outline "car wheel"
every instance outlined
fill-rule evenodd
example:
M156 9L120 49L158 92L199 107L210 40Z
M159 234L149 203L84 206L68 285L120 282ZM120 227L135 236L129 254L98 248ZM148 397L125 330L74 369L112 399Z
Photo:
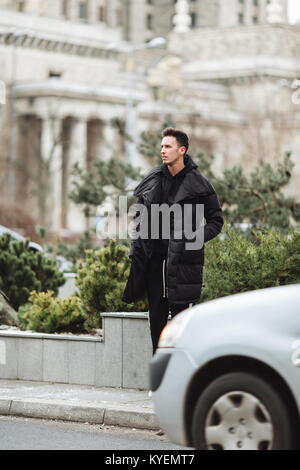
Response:
M236 372L223 375L211 382L203 392L199 398L194 412L192 424L192 433L193 445L196 449L219 450L286 450L292 448L292 426L290 417L284 402L276 390L260 377L247 373Z

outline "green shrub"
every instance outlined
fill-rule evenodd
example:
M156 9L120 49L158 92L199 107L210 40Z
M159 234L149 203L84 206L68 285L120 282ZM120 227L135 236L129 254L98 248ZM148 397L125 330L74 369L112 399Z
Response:
M224 234L224 239L218 237L206 244L204 274L201 301L205 301L241 292L300 282L300 233L295 230L287 236L275 231L253 232L253 237L249 239L239 232L227 227Z
M39 332L49 333L62 332L86 332L86 327L87 315L84 309L80 297L74 296L64 299L54 298L52 291L38 293L34 290L30 295L28 303L19 308L18 315L19 324L23 329Z
M108 311L113 312L119 311L123 312L128 311L143 311L147 310L147 305L145 301L140 301L134 304L127 304L122 301L122 297L129 274L130 266L130 261L128 255L128 248L111 240L108 246L97 251L87 250L85 263L78 263L77 268L77 276L76 283L83 303L89 314L93 315Z
M11 241L11 236L5 233L0 238L0 288L7 296L12 307L16 310L22 305L26 303L29 297L31 291L36 290L37 292L51 290L57 295L59 287L64 284L65 280L63 274L57 268L55 260L47 258L40 252L31 251L28 247L29 241Z

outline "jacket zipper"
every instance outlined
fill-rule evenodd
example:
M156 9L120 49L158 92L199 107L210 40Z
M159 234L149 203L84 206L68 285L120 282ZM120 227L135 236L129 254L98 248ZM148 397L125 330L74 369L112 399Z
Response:
M164 258L163 263L162 273L163 279L163 298L167 298L168 296L168 289L166 285L166 261Z

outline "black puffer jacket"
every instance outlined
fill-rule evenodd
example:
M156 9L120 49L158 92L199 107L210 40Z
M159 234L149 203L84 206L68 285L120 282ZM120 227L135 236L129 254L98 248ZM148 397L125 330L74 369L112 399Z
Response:
M177 303L181 304L196 303L200 298L202 283L202 274L204 262L204 246L200 249L192 250L186 250L186 243L191 241L184 238L176 239L172 231L168 246L166 269L166 281L168 289L168 299L170 303ZM181 176L179 187L174 197L174 204L180 204L184 215L184 206L189 203L192 207L193 219L193 231L199 228L195 226L196 220L196 204L204 204L204 215L206 223L204 227L204 243L210 240L219 234L223 225L223 217L221 208L213 186L200 172L190 156L186 154L185 161L185 169ZM146 239L139 238L132 241L130 250L131 264L131 269L123 297L123 301L130 303L135 301L144 296L146 291L146 286L148 263L155 249L155 241L150 238ZM162 165L153 169L136 188L134 194L137 198L139 204L143 204L144 208L140 216L140 220L148 216L148 226L151 227L150 208L152 204L160 204L161 200L166 167Z

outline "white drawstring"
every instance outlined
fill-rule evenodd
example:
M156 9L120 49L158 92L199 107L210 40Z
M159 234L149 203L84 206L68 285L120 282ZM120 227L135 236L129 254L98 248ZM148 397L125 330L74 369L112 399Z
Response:
M165 276L165 264L166 260L163 260L163 269L162 273L163 277L163 298L166 298L166 291Z

